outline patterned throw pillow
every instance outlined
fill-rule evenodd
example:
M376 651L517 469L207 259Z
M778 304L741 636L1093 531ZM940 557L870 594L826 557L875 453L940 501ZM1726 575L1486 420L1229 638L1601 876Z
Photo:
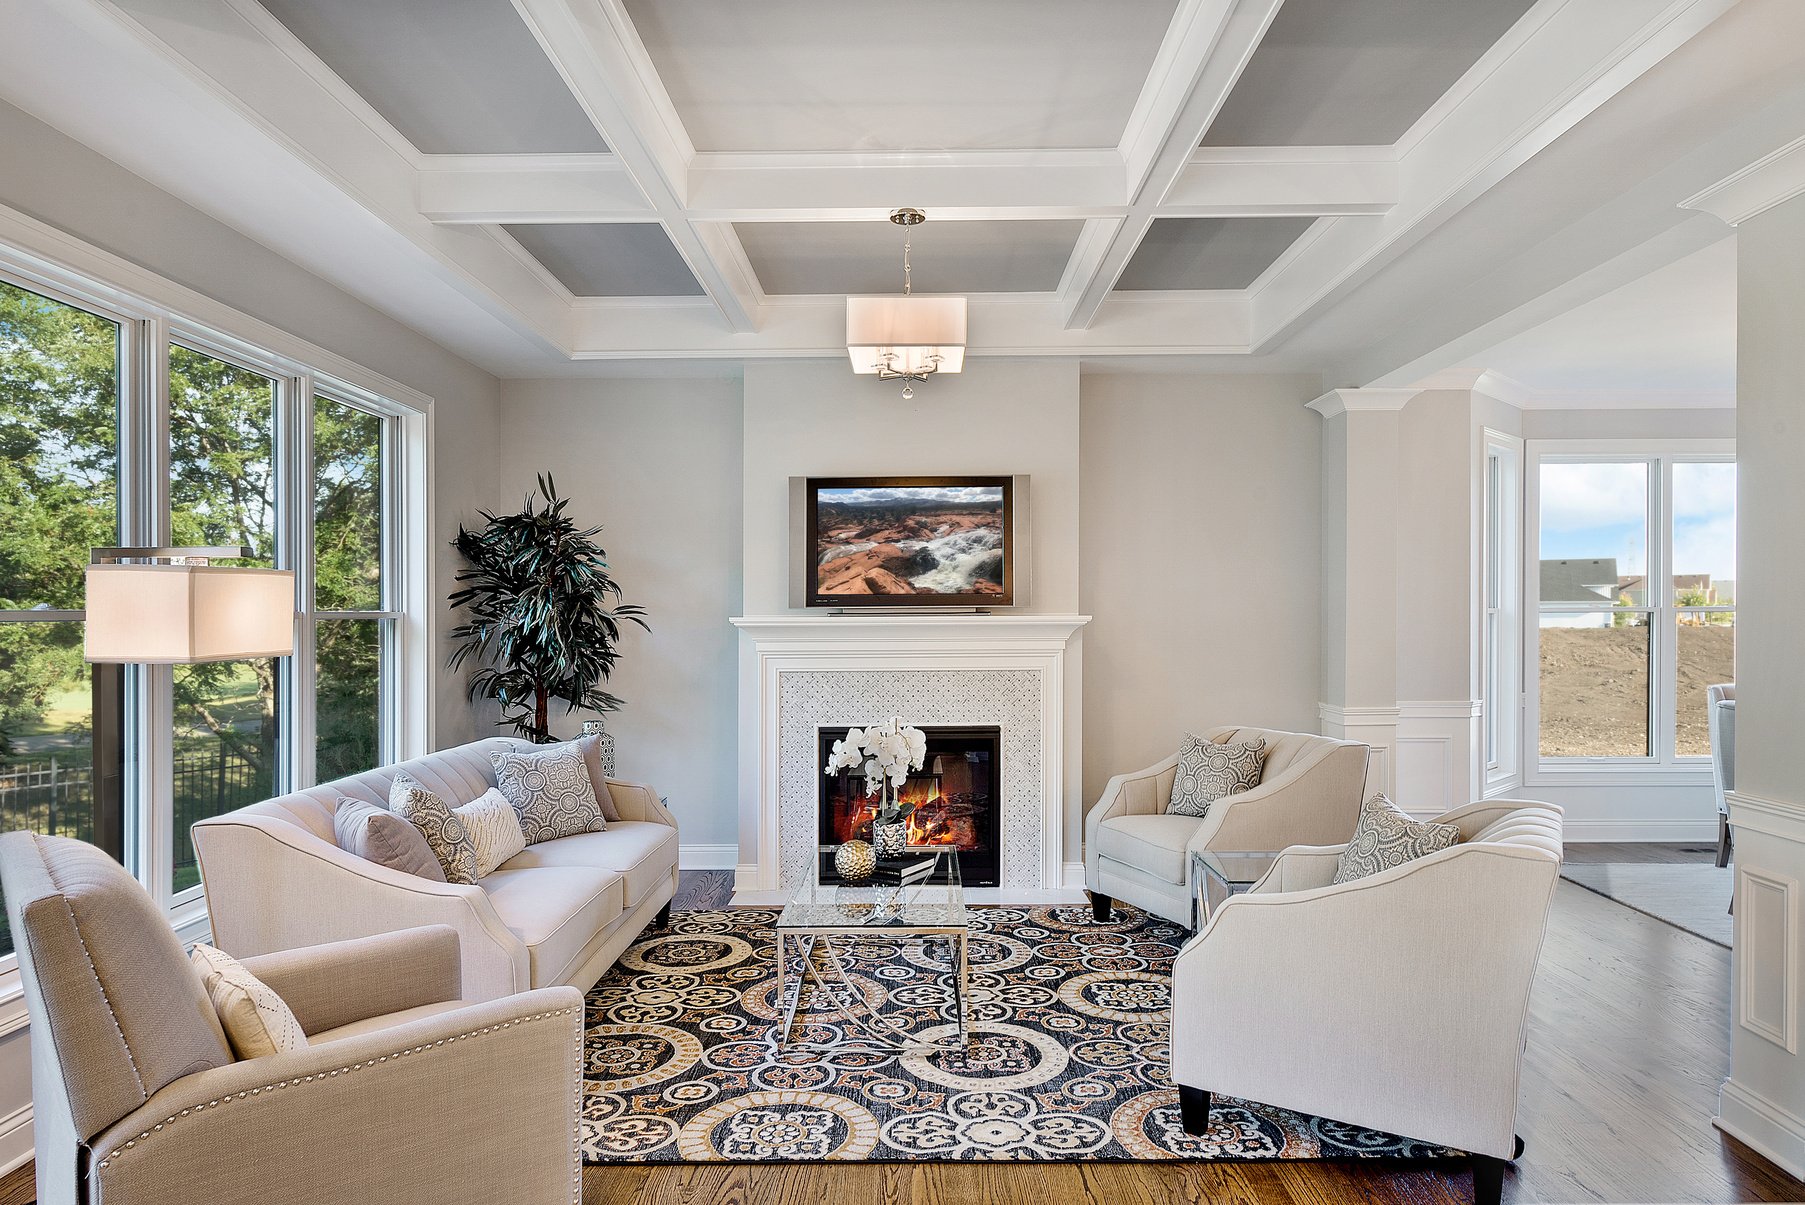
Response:
M476 800L452 809L471 837L477 850L477 877L485 877L509 859L526 848L526 841L516 812L505 796L497 789L491 788Z
M242 1060L303 1049L309 1044L297 1017L280 996L230 956L206 944L196 944L190 956L236 1057Z
M1250 742L1218 744L1187 732L1167 809L1168 814L1204 817L1216 799L1247 791L1260 783L1266 741L1263 737Z
M334 815L334 833L339 846L347 852L395 870L440 882L446 881L443 868L419 829L407 821L382 808L364 801L340 797Z
M1332 884L1344 883L1376 874L1459 843L1460 831L1456 825L1436 822L1420 822L1412 819L1382 793L1373 795L1362 807L1353 837L1339 857Z
M527 750L493 751L490 756L497 778L497 786L517 812L528 845L582 833L604 831L606 824L581 750L575 744L568 743Z
M399 774L393 781L390 792L390 811L407 820L419 829L443 869L446 881L453 884L474 884L478 877L478 858L476 846L460 818L442 798L405 774Z

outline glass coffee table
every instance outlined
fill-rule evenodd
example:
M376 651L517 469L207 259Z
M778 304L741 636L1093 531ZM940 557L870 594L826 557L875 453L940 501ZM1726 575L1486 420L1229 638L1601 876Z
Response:
M944 846L908 849L905 860L935 858L934 868L924 879L905 886L823 880L824 856L812 859L803 881L776 921L777 999L784 1016L775 1040L779 1047L809 1048L808 1044L788 1041L805 983L811 978L836 999L836 1007L873 1042L888 1049L915 1052L962 1049L968 1040L969 974L966 960L971 917L965 903L956 852ZM919 938L925 947L940 943L945 949L959 1034L958 1044L921 1042L874 1007L866 1007L833 943L835 938ZM788 966L793 948L800 954L801 966L793 976ZM816 962L816 945L820 946L825 969Z
M1234 895L1245 892L1265 876L1280 856L1280 852L1193 850L1190 856L1190 879L1193 893L1192 924L1193 933L1202 928L1221 904Z

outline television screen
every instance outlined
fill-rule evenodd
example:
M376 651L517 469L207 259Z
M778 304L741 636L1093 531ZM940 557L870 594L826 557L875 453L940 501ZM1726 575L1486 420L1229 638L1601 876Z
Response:
M807 538L811 555L808 600L810 606L897 606L1010 605L1013 601L1012 560L1012 478L998 477L816 478L806 482Z

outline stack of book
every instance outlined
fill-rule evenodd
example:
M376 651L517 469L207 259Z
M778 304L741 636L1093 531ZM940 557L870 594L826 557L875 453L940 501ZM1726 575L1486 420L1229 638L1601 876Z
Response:
M871 876L854 882L843 877L834 866L832 852L828 851L821 854L820 882L864 886L906 887L916 885L929 879L935 872L940 859L938 854L908 854L900 858L879 858Z

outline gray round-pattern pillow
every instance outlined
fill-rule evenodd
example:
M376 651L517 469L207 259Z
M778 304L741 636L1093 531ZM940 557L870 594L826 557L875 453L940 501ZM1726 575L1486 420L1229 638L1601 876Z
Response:
M497 787L515 809L528 845L582 833L604 831L606 824L582 751L574 744L558 744L539 749L494 751L489 755L497 778Z
M1418 821L1404 813L1383 792L1373 796L1363 804L1353 836L1338 858L1332 884L1340 884L1376 874L1460 843L1460 830L1456 825L1432 821Z
M1263 737L1247 742L1218 744L1188 732L1181 750L1177 771L1167 809L1168 813L1200 817L1207 815L1210 805L1218 799L1249 790L1260 783L1266 742Z
M477 883L479 863L477 847L465 826L446 801L407 775L399 774L393 781L390 791L390 811L408 821L419 829L443 869L447 883L467 885Z

